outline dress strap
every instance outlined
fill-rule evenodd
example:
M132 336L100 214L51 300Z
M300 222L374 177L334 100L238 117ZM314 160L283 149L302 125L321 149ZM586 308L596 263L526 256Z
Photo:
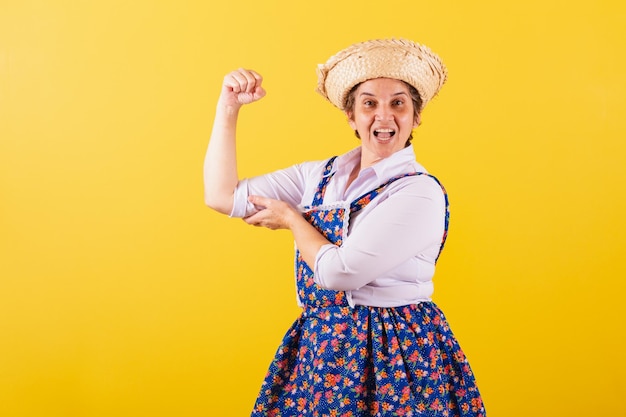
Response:
M413 172L411 173L407 173L393 177L376 188L364 194L352 201L350 205L350 212L351 214L360 210L364 207L384 189L390 184L399 179L410 176L425 175L435 180L435 181L441 188L443 192L445 204L445 211L444 230L438 256L435 262L436 262L440 255L444 247L447 238L450 216L448 195L445 189L438 179L432 175L422 172Z
M316 190L311 206L318 206L322 204L326 188L331 178L333 177L334 173L331 174L333 164L337 156L333 156L333 157L329 159L326 165L321 179Z

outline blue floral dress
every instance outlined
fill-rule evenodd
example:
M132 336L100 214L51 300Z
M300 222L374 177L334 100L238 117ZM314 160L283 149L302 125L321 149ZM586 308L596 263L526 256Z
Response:
M297 251L296 256L296 279L298 295L303 305L303 312L287 332L270 366L251 416L293 417L298 416L335 416L339 417L376 416L485 416L483 404L471 369L441 310L432 302L388 308L365 306L350 306L345 292L326 289L315 284L312 271ZM353 201L348 208L326 208L322 205L334 158L327 164L313 201L304 216L330 241L340 246L345 235L348 216L365 206L392 182L406 176L427 174L416 172L395 177ZM445 242L449 215L446 195L446 222L441 248Z

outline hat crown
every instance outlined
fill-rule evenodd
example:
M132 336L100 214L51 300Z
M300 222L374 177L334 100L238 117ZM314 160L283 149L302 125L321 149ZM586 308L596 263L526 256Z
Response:
M416 88L422 100L422 109L439 91L447 79L447 70L439 56L432 52L428 47L406 39L376 39L354 44L330 57L326 63L318 65L317 71L318 77L317 91L337 107L344 111L345 101L351 89L356 85L367 80L377 78L392 78L404 81Z

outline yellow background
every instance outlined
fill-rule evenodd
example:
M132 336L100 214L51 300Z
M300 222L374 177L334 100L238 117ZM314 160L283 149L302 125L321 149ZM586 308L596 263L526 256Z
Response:
M145 417L240 416L248 414L274 350L297 313L292 276L292 243L289 234L248 227L243 222L215 214L203 206L201 171L215 104L224 73L243 65L264 74L268 97L243 110L239 137L240 175L249 177L305 160L324 158L358 146L342 114L315 94L315 66L352 42L379 37L405 37L425 43L439 53L449 67L449 82L426 110L415 141L418 158L449 190L452 212L450 236L436 275L435 301L443 308L475 371L490 416L626 416L625 272L626 86L626 6L616 1L371 1L74 1L0 0L0 415L10 417Z

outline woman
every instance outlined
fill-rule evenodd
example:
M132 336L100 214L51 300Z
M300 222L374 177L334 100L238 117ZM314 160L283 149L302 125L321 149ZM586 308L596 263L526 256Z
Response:
M263 98L262 77L254 71L241 69L226 75L218 102L214 126L205 161L205 199L208 206L224 214L244 218L248 224L291 231L296 243L296 280L298 300L304 310L286 334L269 369L253 411L252 416L485 416L484 407L469 365L443 315L432 301L434 267L446 238L449 208L444 188L416 161L411 143L413 129L420 125L420 113L445 82L447 71L439 57L426 47L407 40L387 39L358 43L336 54L318 68L318 92L344 112L361 143L356 149L325 161L308 162L262 176L238 180L235 150L235 130L240 107Z

